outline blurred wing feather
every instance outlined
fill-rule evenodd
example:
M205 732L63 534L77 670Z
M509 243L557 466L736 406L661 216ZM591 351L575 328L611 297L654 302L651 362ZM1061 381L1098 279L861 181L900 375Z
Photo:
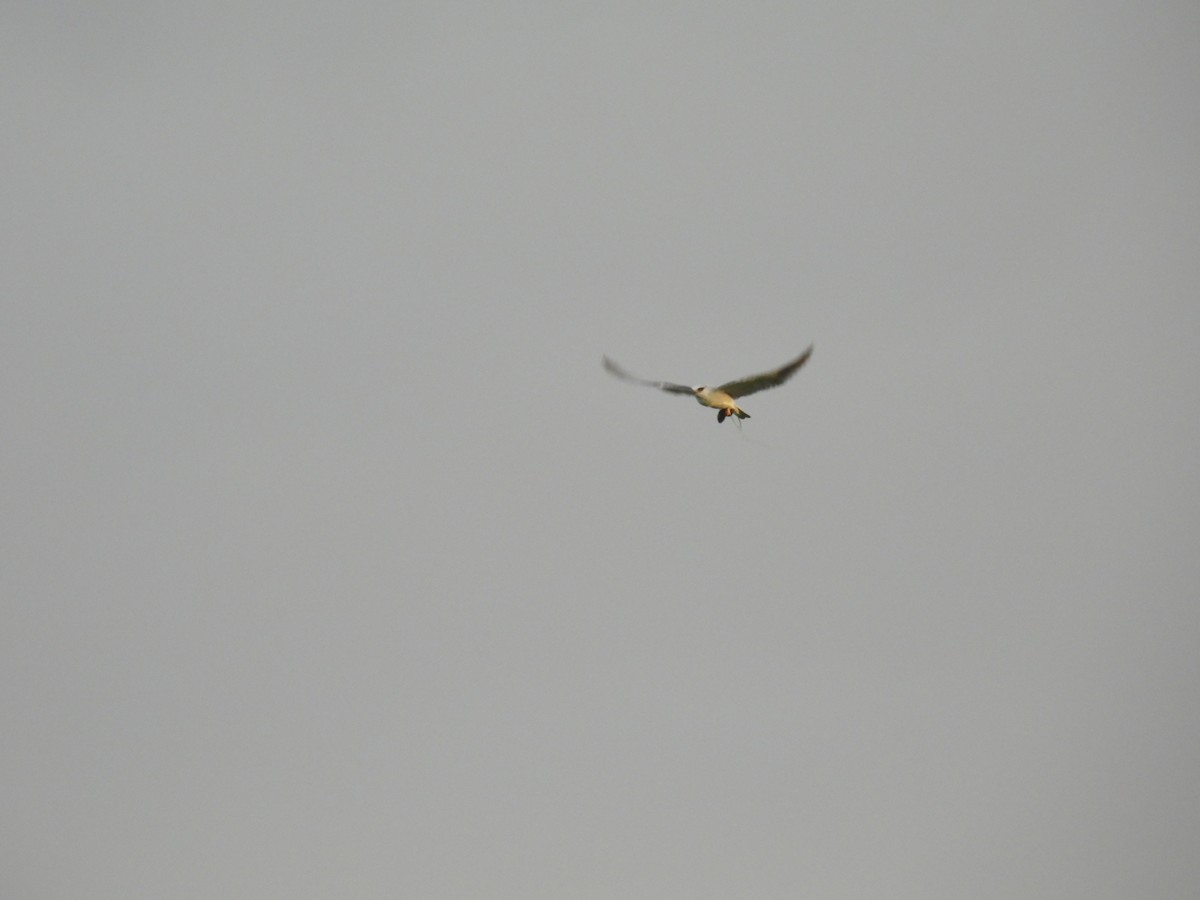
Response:
M722 391L734 398L738 398L781 385L785 382L800 368L807 362L813 351L813 346L810 346L801 356L781 367L769 372L732 381L719 386L718 390Z
M665 382L645 380L632 375L623 369L605 355L603 359L603 364L606 370L620 379L641 385L655 388L669 393L693 395L694 391L691 387Z

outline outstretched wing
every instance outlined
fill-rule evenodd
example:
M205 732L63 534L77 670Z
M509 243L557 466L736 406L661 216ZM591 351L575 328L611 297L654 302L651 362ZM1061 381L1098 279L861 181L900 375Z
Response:
M801 356L781 367L769 372L736 380L720 385L718 389L735 398L752 394L762 390L779 386L789 379L795 372L807 362L813 351L813 346L810 346Z
M646 380L634 376L627 372L606 356L602 360L605 369L615 376L622 379L633 383L656 388L669 393L693 395L695 391L690 387L671 383Z

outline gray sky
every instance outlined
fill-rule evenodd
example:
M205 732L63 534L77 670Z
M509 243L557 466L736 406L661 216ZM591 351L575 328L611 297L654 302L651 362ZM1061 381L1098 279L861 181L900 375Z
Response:
M1108 898L1193 896L1200 879L1200 553L1200 106L1195 3L925 3L6 4L0 12L2 485L0 677L0 891L7 897L535 897ZM787 387L748 398L742 431L691 401L621 384L601 370L602 353L649 378L712 384L787 361L812 342L815 356Z

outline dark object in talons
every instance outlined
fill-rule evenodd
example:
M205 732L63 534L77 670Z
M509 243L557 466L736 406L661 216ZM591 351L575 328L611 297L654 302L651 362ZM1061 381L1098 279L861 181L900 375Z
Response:
M717 419L719 423L723 422L727 415L727 411L722 409L718 413Z

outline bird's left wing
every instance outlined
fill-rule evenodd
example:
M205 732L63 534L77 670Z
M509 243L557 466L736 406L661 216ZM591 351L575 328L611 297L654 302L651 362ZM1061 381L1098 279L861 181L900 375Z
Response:
M795 372L807 362L813 351L813 346L810 346L801 356L781 367L769 372L729 382L719 386L718 390L722 391L734 398L745 396L762 390L779 386L789 379Z
M692 387L665 382L645 380L632 375L623 369L605 355L603 362L605 369L615 376L622 379L633 383L656 388L669 393L693 395L694 391Z

